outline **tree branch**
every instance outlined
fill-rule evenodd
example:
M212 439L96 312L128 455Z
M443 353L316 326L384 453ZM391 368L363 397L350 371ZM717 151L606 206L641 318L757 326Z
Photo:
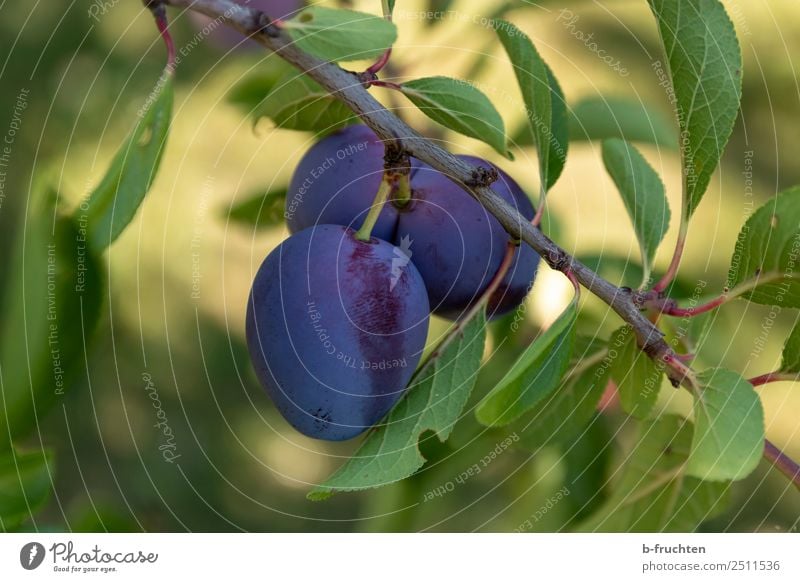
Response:
M564 273L570 270L582 285L605 302L626 322L633 328L640 346L650 357L665 363L671 380L676 385L684 379L682 372L671 365L675 355L663 338L663 333L645 317L636 301L637 296L629 290L618 288L575 259L536 228L487 185L480 172L421 135L378 102L362 84L356 74L345 70L333 63L326 62L299 49L288 35L272 24L270 18L258 10L226 0L162 0L165 4L196 11L215 19L222 18L239 31L251 37L309 76L355 112L381 139L397 142L410 154L459 183L495 217L511 236L528 244L554 269Z
M648 356L665 366L667 375L676 387L683 383L690 391L694 388L692 371L664 340L664 334L642 311L648 299L647 295L613 285L576 259L546 236L492 190L490 185L497 176L487 168L473 168L420 134L387 109L371 95L359 75L306 53L295 46L291 38L265 14L256 9L226 0L142 0L146 6L157 3L199 12L214 19L220 19L252 38L313 79L357 114L379 137L429 165L459 184L490 212L514 239L522 240L536 251L550 267L565 274L574 284L575 280L606 303L634 330L640 347ZM766 440L764 457L785 473L800 490L800 469L793 460L781 452L770 442ZM681 249L677 249L673 267L661 283L664 287L677 269L683 242L679 241Z

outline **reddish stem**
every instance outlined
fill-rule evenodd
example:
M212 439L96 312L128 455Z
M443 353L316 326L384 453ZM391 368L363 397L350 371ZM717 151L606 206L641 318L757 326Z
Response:
M157 27L164 42L167 52L167 63L166 67L169 72L175 69L176 53L174 43L168 28L168 24L166 10L163 4L160 3L150 4L150 9L153 14Z
M491 298L497 290L504 279L512 263L517 247L515 243L509 241L502 261L492 280L484 291L477 305L470 310L465 318L467 320L471 319L474 315L476 308L480 309L485 304L491 302Z
M776 373L773 372L752 378L747 381L755 387L777 381L776 377Z
M773 382L790 381L795 381L798 379L797 375L779 372L773 372L752 378L747 381L755 387L760 386Z
M790 457L784 453L768 440L765 440L765 446L764 457L771 462L773 466L786 476L795 486L796 488L800 489L800 465Z
M386 65L388 63L392 53L392 49L391 47L386 50L376 62L367 68L365 72L369 74L374 75L381 71Z
M705 304L694 307L686 308L681 308L675 305L667 305L660 311L663 313L671 316L686 317L692 317L711 311L724 304L728 299L728 295L722 295Z
M539 227L544 214L546 202L546 199L543 195L540 200L540 203L538 208L533 219L531 220L531 224L535 227Z
M569 269L564 272L565 276L569 279L575 289L576 295L580 295L580 284L576 276L572 270Z
M667 271L661 279L656 284L653 288L653 291L660 293L666 289L676 276L679 268L685 244L685 239L682 232L681 233L674 252L673 257Z
M380 80L372 80L367 83L368 86L382 87L399 91L403 91L401 85L392 82Z
M449 330L447 335L429 355L426 359L418 368L414 374L414 378L418 377L444 350L465 328L470 321L483 309L485 309L487 304L502 282L512 264L517 245L509 240L503 259L494 276L487 287L483 292L480 297L464 316L458 319L454 326Z
M505 277L512 263L517 247L514 243L510 241L507 246L503 259L494 276L487 287L483 292L480 298L464 317L460 319L457 328L461 328L475 316L480 309L483 309L485 304L490 300L492 295L495 293ZM462 321L464 325L461 325Z

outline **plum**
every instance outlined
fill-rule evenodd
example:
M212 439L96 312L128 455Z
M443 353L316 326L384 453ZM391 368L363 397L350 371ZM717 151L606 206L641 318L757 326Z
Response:
M366 218L382 179L384 163L384 145L371 129L363 125L352 125L325 137L312 146L303 157L295 170L287 192L285 215L290 232L294 233L317 224L337 224L358 229ZM397 220L397 213L394 206L387 204L382 211L372 232L374 236L391 242Z
M372 236L367 243L356 239L354 230L338 225L318 225L292 235L269 254L260 267L253 283L246 314L246 335L249 352L259 380L285 419L303 434L317 439L344 440L355 437L377 423L401 397L418 363L426 341L429 317L427 293L421 276L405 254L387 242Z
M372 232L375 236L402 248L408 253L425 281L433 313L454 320L473 304L485 289L501 264L509 237L498 221L456 183L443 174L412 158L410 175L411 201L400 207L391 201L385 205ZM354 125L328 136L316 143L300 161L289 186L285 212L290 231L295 232L316 224L327 223L360 228L374 200L382 177L384 146L372 130L362 125ZM540 258L529 246L520 244L508 274L488 304L490 316L498 316L513 309L523 301L531 287ZM535 215L533 205L518 184L502 170L497 167L499 178L492 186L498 194L529 220ZM471 156L458 156L473 166L495 167L487 161Z
M413 250L412 259L426 283L432 310L439 316L455 319L481 295L501 265L510 236L495 218L460 186L445 175L425 165L416 168L411 180L412 202L400 212L395 237L411 241ZM527 245L522 244L516 249L513 263L489 305L489 315L497 316L512 310L522 302L532 284L540 257ZM498 168L499 179L491 186L502 198L530 221L536 213L530 200L514 180ZM458 156L472 166L495 167L485 160L470 156Z
M235 49L258 49L261 45L250 39L245 39L241 33L220 21L214 21L210 17L192 11L190 18L196 30L216 46L224 50ZM271 18L284 19L290 17L305 6L305 2L301 0L234 0L239 4L247 6L261 11Z

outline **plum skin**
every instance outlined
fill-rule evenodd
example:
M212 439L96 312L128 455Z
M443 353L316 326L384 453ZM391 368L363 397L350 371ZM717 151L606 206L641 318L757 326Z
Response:
M384 165L384 145L371 130L363 125L351 125L316 142L303 157L296 168L288 188L285 215L290 232L294 233L317 224L337 224L358 229L366 217L381 183ZM372 235L391 242L397 218L395 206L386 204L372 231Z
M410 180L413 201L401 209L392 203L385 204L372 234L399 246L410 246L411 257L426 283L433 313L455 320L480 297L501 264L509 237L498 221L456 183L419 161L413 159ZM362 125L355 125L330 135L316 143L303 158L296 169L288 190L286 210L287 223L292 233L320 222L360 227L372 204L382 176L384 147L372 130ZM526 244L518 247L508 273L488 303L489 316L496 317L513 310L523 301L533 283L540 257ZM458 156L472 166L494 166L499 177L492 187L504 200L515 208L529 221L536 211L526 194L510 176L487 161L472 156Z
M427 336L429 308L424 282L414 266L393 245L373 237L368 243L355 239L353 230L339 225L319 225L294 234L269 254L258 270L249 298L246 317L246 336L249 353L259 380L284 418L301 433L313 438L338 441L353 438L379 422L402 396L420 359Z
M400 211L395 237L400 241L406 236L412 243L412 259L426 283L430 303L435 314L455 320L480 297L501 265L510 238L504 228L481 204L445 175L424 164L416 168L411 180L413 198L410 205ZM510 311L520 304L530 289L538 266L539 257L530 246L523 244L516 249L512 263L497 292L489 299L488 314L495 317ZM533 206L524 192L511 177L485 160L470 156L457 156L473 167L484 166L495 167L499 179L492 184L492 189L529 221L535 214Z

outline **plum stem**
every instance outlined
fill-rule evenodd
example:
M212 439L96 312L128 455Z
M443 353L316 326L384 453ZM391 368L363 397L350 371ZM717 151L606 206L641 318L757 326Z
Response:
M679 307L673 299L665 298L653 291L649 297L644 297L643 306L651 308L661 314L678 317L694 317L711 311L753 290L758 286L776 281L783 277L783 274L779 273L774 275L766 275L752 278L729 290L725 289L721 295L710 300L703 304L686 308Z
M410 175L406 173L400 175L397 179L397 189L393 198L393 202L396 206L401 208L406 206L410 202L412 195L410 184Z
M371 233L386 202L391 192L391 183L384 174L384 179L382 179L376 196L364 222L355 234L355 238L364 242L368 242L371 237Z
M571 269L567 269L564 274L569 280L572 284L575 290L576 298L580 296L580 292L581 288L580 283Z
M664 305L660 312L666 315L678 317L694 317L706 313L715 309L729 301L730 297L726 293L704 304L695 307L681 308L675 305L673 301L667 301Z
M371 75L375 75L379 72L386 66L390 59L392 53L392 49L390 46L381 56L377 61L367 68L365 72Z
M682 258L688 232L688 221L685 215L685 209L681 221L680 228L676 245L670 264L666 272L663 276L654 286L653 291L660 293L664 291L676 277Z
M503 258L494 276L478 299L460 319L449 329L447 334L431 352L415 373L415 377L421 374L444 350L466 327L475 317L479 313L486 308L487 303L500 286L513 262L514 255L518 246L514 241L509 241Z
M485 309L487 304L504 279L513 261L514 255L518 246L514 241L508 241L506 249L503 258L495 274L477 301L458 322L453 330L455 334L460 333L463 329L481 310Z
M748 382L752 384L755 387L761 386L773 382L792 382L798 380L798 375L796 374L787 373L780 371L776 371L749 379Z
M372 87L379 87L391 89L397 91L402 91L402 86L396 83L388 81L374 79L367 82L367 86Z
M390 5L388 1L389 0L382 0L382 9L383 15L385 19L390 20L392 19L392 13Z
M516 241L511 240L507 244L504 256L495 274L482 294L476 306L473 306L467 314L468 319L472 319L479 309L486 305L497 290L504 279L513 261L514 255L519 245Z
M166 72L170 73L175 70L176 60L176 53L174 43L168 28L168 23L165 6L163 0L145 0L146 7L151 11L155 20L157 28L162 38L166 48L167 54Z
M769 440L765 438L765 446L764 457L775 467L782 473L800 490L800 465L789 456L784 453Z
M544 215L546 203L546 195L543 189L540 199L539 204L534 217L530 223L535 227L539 227Z

